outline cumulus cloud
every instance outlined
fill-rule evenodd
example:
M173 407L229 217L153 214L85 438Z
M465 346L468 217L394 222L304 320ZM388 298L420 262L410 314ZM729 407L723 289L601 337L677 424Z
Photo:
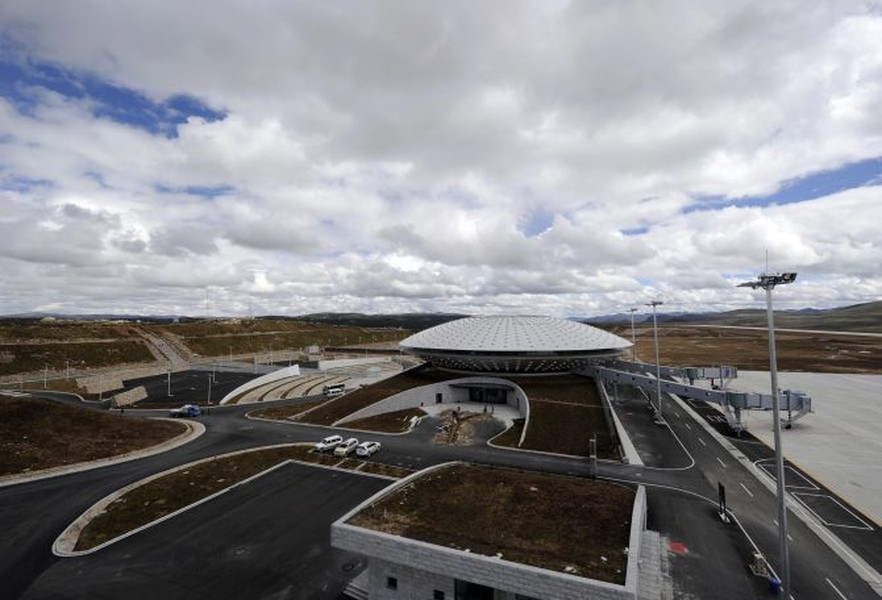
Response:
M416 4L404 1L242 4L238 2L69 3L10 0L0 7L0 44L15 80L0 88L0 263L0 313L54 307L59 310L245 314L249 311L296 314L324 310L518 312L565 315L615 312L659 295L678 310L723 309L757 303L755 296L732 285L764 267L766 252L773 267L802 273L782 301L797 306L854 303L882 297L879 235L882 150L882 9L864 1L674 2L663 9L646 2L507 2L505 7L462 1Z

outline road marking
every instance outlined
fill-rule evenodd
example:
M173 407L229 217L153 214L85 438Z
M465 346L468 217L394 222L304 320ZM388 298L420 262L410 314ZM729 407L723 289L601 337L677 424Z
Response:
M825 578L825 580L833 589L843 600L848 600L848 599L833 583L829 578Z
M701 437L697 437L698 441L704 446L706 446L706 444Z
M685 425L687 429L691 430L692 429L690 425L688 423L684 423L684 425Z
M754 497L754 496L750 490L742 483L740 483L741 486L744 490L750 497Z
M873 527L871 526L841 503L836 497L826 494L812 494L801 492L794 492L792 495L800 504L826 526L871 531L873 531ZM830 522L821 516L818 511L808 505L806 498L813 498L820 498L834 502L841 510L852 518L857 525L842 523Z
M779 523L777 519L773 519L772 521L776 527L779 527ZM787 537L790 542L794 541L793 540L793 539L788 532Z
M721 466L725 468L726 466L726 464L718 457L716 457L716 459L721 465Z

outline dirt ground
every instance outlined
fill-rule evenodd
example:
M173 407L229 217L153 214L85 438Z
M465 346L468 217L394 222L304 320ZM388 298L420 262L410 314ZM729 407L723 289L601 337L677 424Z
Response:
M0 395L0 476L21 473L103 458L157 445L184 432L186 428L181 423L125 417L117 413L101 412L64 405L53 401L34 398L15 398Z

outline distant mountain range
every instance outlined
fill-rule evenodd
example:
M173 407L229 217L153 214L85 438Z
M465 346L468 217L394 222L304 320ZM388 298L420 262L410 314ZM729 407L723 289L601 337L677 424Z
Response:
M830 309L808 309L775 312L775 325L780 328L872 332L882 332L882 301ZM357 313L314 313L295 317L287 316L264 316L256 318L272 320L298 320L319 323L366 327L388 327L419 331L449 321L469 316L465 314L444 313L365 314ZM766 326L766 311L762 309L744 309L725 312L693 313L681 313L659 312L657 317L660 324L693 324L762 327ZM197 321L206 318L165 315L115 315L107 314L73 315L34 312L7 316L2 319L24 319L37 320L47 318L62 320L113 320L150 322ZM595 317L572 319L597 326L630 324L630 312ZM636 324L651 320L651 315L642 313L634 316Z
M775 311L775 325L780 328L868 332L882 332L882 301L830 309L816 309L812 308L787 311ZM765 327L767 323L767 314L765 309L742 309L725 312L705 313L657 313L658 323L716 325L755 327ZM578 319L583 322L596 325L630 324L630 314L626 313L595 318ZM651 320L651 316L644 313L634 319L639 323L647 320Z

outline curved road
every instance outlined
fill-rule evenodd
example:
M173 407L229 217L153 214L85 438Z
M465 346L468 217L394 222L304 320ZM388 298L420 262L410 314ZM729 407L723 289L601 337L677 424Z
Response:
M293 464L208 503L91 555L60 559L51 553L52 542L77 516L109 493L154 473L195 460L236 450L280 443L314 441L330 433L329 428L245 419L252 406L216 407L201 418L207 432L190 443L161 454L95 469L0 488L0 598L43 598L147 597L182 598L230 596L263 598L338 598L345 582L365 567L360 558L328 547L328 524L388 483L382 479ZM669 403L668 427L655 426L643 397L622 395L615 406L646 467L600 462L599 476L648 486L648 527L662 533L676 598L768 598L767 582L751 575L746 566L753 550L751 539L776 568L777 542L774 496L758 481L755 467L735 459L680 404ZM589 477L589 465L585 459L502 449L479 443L462 447L432 445L433 421L426 418L415 431L402 436L371 434L366 437L381 439L384 448L373 460L417 469L453 459ZM875 591L798 519L790 517L793 598L846 600L877 597ZM730 508L744 529L718 518L715 502L719 482L727 487ZM123 419L166 413L157 411L129 411Z

